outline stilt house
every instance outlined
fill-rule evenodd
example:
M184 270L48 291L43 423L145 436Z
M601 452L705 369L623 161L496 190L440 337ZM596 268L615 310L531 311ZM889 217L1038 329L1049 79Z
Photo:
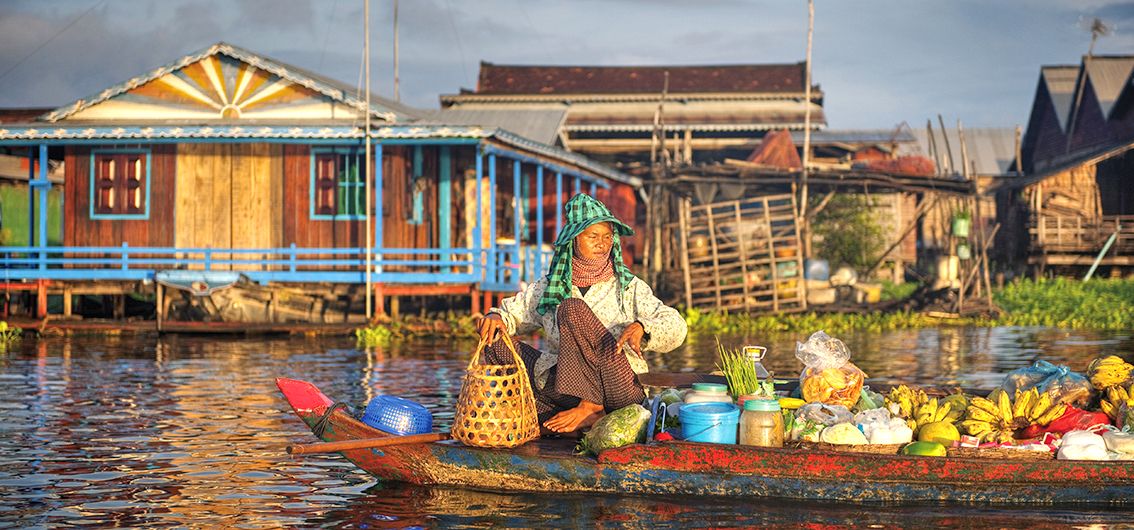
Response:
M355 320L365 314L363 286L372 283L379 312L386 295L470 295L475 310L486 293L515 291L522 282L537 279L550 259L550 244L562 223L562 205L574 193L590 193L609 203L616 214L632 220L640 181L575 154L498 129L417 121L424 113L375 96L368 108L355 88L222 42L25 122L0 124L0 147L25 153L41 170L32 177L33 201L45 206L49 191L61 185L47 178L48 158L63 161L63 242L55 246L42 236L29 245L6 243L1 263L9 283L38 280L41 292L64 293L64 312L69 314L71 295L83 293L125 293L157 287L157 317L179 318L177 303L162 300L162 285L198 295L213 294L206 312L223 321ZM33 224L40 235L47 231L46 207L39 207ZM233 283L254 293L242 299L222 296ZM371 117L369 176L365 123ZM626 242L628 260L634 257L635 241Z

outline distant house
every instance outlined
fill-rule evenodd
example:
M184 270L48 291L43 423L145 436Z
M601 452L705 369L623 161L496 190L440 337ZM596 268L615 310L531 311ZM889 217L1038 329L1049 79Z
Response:
M2 263L10 280L51 280L51 290L66 294L65 312L69 312L70 295L84 291L105 293L111 285L123 293L149 290L152 282L205 295L243 275L250 289L269 290L278 285L321 301L303 311L283 312L280 293L265 293L257 310L213 311L233 320L361 319L364 284L373 283L379 311L385 295L463 294L477 306L482 293L512 291L541 274L550 254L549 245L562 222L562 204L574 193L589 193L611 201L620 215L634 211L640 181L581 156L503 129L425 119L428 113L373 96L371 106L350 86L225 43L219 43L22 123L0 123L0 148L38 160L56 152L64 162L63 244L6 242ZM42 164L30 182L40 197L56 186ZM372 120L372 174L366 175L366 115ZM49 221L41 209L34 223L41 231ZM158 316L168 309L158 302Z
M801 132L805 125L805 110L810 104L812 129L821 129L827 123L823 111L823 91L813 88L810 102L805 102L804 64L755 64L692 66L585 66L503 65L481 62L477 88L441 97L441 107L447 111L478 112L509 109L557 111L565 113L559 138L561 146L605 162L627 166L647 164L658 143L653 140L656 130L664 131L667 138L667 149L686 162L746 156L768 131L782 129Z
M1108 250L1099 264L1119 267L1134 266L1134 100L1134 56L1085 56L1080 65L1042 66L1028 125L1022 143L1023 175L1011 180L999 202L1020 221L1016 226L1016 240L1029 242L1018 251L1018 256L1040 273L1049 268L1082 268L1092 265L1103 249Z

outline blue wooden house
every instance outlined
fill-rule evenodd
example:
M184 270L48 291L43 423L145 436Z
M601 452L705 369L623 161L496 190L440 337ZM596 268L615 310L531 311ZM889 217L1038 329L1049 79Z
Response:
M162 286L197 295L224 295L232 284L267 294L262 304L239 311L216 310L228 320L360 319L366 285L373 285L374 308L381 312L384 297L396 295L469 295L475 311L485 294L509 292L538 277L550 258L550 244L563 221L561 205L574 193L593 193L624 218L633 219L640 181L576 154L499 129L418 121L426 113L374 96L369 106L353 87L225 43L220 43L23 123L0 123L0 147L26 154L35 167L46 168L51 157L64 164L62 245L52 245L44 235L28 246L6 246L0 259L9 287L18 282L38 282L41 291L64 294L64 313L68 313L72 294L156 291L158 319L170 308ZM283 291L339 300L335 312L287 311L278 301ZM31 179L31 200L39 203L34 231L47 233L46 195L56 186L42 170ZM367 112L370 116L371 171L367 176ZM633 257L636 240L626 246Z

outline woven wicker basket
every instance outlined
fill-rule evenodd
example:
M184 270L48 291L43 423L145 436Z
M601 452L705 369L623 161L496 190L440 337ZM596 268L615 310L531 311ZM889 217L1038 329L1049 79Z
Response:
M1055 453L1050 451L1040 451L991 447L982 448L962 447L952 447L948 449L948 457L973 458L1011 459L1020 460L1051 460L1055 458Z
M830 451L896 455L905 444L835 444L819 442L791 441L784 444L788 447L814 451Z
M480 447L513 448L539 437L539 428L534 396L525 365L509 338L505 337L504 341L513 356L513 363L504 365L480 364L480 357L486 343L482 340L476 348L468 366L457 404L451 436L466 445Z

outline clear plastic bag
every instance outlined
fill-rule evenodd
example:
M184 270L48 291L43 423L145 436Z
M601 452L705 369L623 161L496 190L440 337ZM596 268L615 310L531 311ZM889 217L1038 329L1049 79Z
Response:
M1065 365L1056 365L1042 360L1036 362L1031 366L1014 370L1007 375L1001 386L1010 396L1014 396L1017 391L1027 391L1034 387L1041 393L1049 393L1054 403L1059 402L1078 407L1085 407L1094 397L1095 389L1084 375L1072 371Z
M800 388L803 399L810 403L824 403L841 405L849 409L857 404L866 375L850 361L850 351L841 340L831 337L821 330L810 336L806 343L797 342L796 356L805 366L800 375Z
M840 405L831 405L820 403L809 403L800 408L796 413L797 419L827 426L833 425L839 423L847 423L853 421L853 416L847 407Z
M579 449L583 452L596 455L605 450L643 441L652 414L641 405L635 404L617 410L606 415L598 421L584 437L581 441Z

